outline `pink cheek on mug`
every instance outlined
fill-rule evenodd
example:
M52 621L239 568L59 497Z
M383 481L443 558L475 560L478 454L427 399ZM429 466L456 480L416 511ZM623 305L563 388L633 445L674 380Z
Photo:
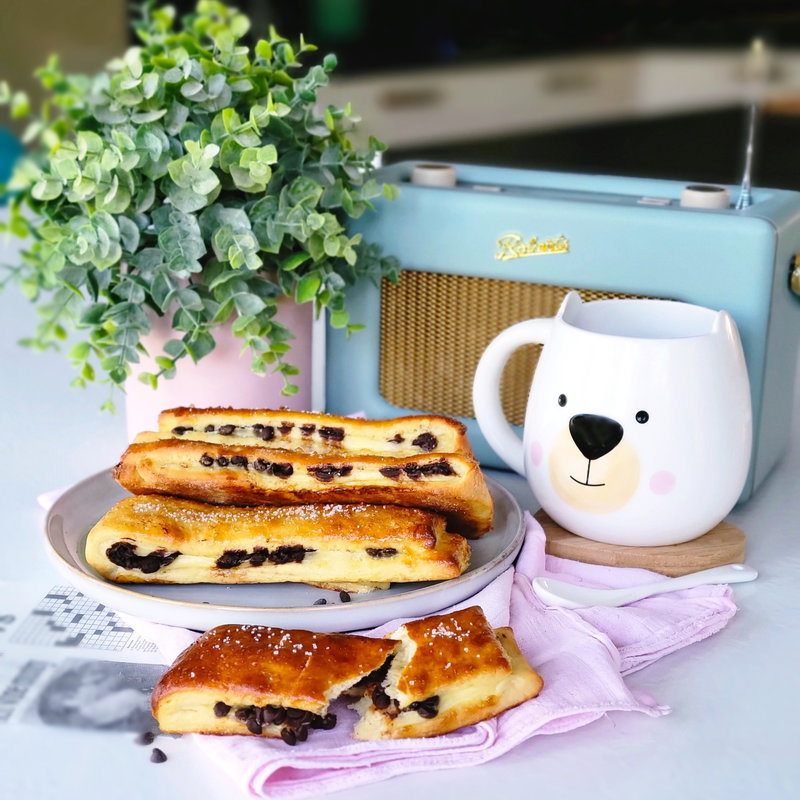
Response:
M541 464L543 456L543 451L541 443L536 441L531 444L530 451L530 456L532 464L537 467Z
M673 473L666 471L658 471L651 476L650 483L650 488L653 493L660 495L666 495L674 489L676 482L676 478Z

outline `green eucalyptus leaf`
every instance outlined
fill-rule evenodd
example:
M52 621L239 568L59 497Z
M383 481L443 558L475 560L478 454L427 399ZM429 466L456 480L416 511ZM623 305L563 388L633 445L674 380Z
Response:
M169 339L164 345L164 351L167 355L172 357L173 360L178 358L185 354L185 345L182 339Z
M298 283L295 296L298 303L304 303L313 299L321 286L321 278L319 274L315 272L311 272L302 277Z
M131 116L131 121L137 123L147 123L156 121L165 117L167 113L167 109L156 109L152 110L134 112Z
M31 194L34 199L43 201L52 200L62 195L63 185L60 179L53 177L43 177L31 188Z
M138 227L134 221L127 217L121 216L117 220L119 228L121 244L125 251L132 253L137 250L140 239L140 232Z
M198 331L195 337L185 343L186 350L195 363L214 350L215 344L213 336L209 333L205 331Z

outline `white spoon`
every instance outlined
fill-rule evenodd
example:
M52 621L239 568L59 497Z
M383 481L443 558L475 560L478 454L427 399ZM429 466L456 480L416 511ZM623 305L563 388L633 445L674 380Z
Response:
M531 583L535 592L546 604L572 609L595 606L618 607L654 595L707 584L722 583L734 583L752 581L758 576L758 572L753 568L744 564L731 564L662 580L655 583L622 589L602 589L573 584L547 577L535 577Z

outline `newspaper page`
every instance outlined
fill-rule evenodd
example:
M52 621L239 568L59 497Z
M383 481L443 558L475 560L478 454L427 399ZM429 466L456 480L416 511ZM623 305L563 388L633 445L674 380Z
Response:
M150 710L150 693L164 670L163 658L154 644L140 636L116 613L70 586L35 587L14 583L0 583L0 725L17 723L111 731L144 732L158 730Z

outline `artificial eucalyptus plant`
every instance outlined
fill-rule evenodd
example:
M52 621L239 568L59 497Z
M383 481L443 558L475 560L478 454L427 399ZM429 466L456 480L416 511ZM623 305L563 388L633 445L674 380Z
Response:
M4 228L30 241L18 264L8 266L0 284L16 282L42 315L34 336L22 342L40 350L59 346L73 329L80 339L68 349L80 386L99 379L121 387L144 350L139 339L151 329L150 313L169 316L175 334L156 360L160 371L139 376L155 388L160 378L173 378L180 358L200 359L214 348L214 329L232 320L233 332L252 353L252 369L259 374L273 369L283 374L285 395L298 391L290 378L298 371L288 360L290 332L273 318L281 294L328 309L331 325L353 330L344 301L344 288L361 280L397 279L398 261L345 229L346 219L360 216L380 193L392 197L396 189L370 178L375 155L386 147L372 136L367 147L355 147L348 137L357 122L349 108L317 108L317 95L337 63L333 54L306 68L300 62L317 49L302 38L294 46L273 29L251 49L244 41L251 24L246 16L216 0L201 0L193 13L178 21L173 7L145 3L134 28L140 43L93 78L63 74L55 57L37 73L47 95L40 114L32 115L26 96L0 83L0 102L8 104L14 117L32 117L23 138L33 149L19 162L8 186L10 212Z

